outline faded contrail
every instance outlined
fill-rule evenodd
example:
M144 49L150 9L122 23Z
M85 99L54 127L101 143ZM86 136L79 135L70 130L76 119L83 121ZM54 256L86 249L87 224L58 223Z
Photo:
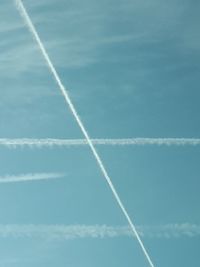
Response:
M200 145L200 139L196 138L131 138L109 139L101 139L91 139L92 145L121 146L143 146L147 145L168 146L195 146ZM88 144L86 139L51 139L53 138L38 139L24 138L16 139L0 138L0 146L11 147L23 146L36 147L49 147L56 146L60 147L77 146L84 146Z
M95 158L100 169L110 188L120 208L127 220L146 258L148 262L151 267L155 267L136 229L118 194L112 182L96 149L91 140L89 135L80 118L67 92L64 86L61 81L59 76L50 59L41 40L23 4L21 0L15 0L19 11L22 17L26 23L29 30L33 36L34 40L35 39L42 54L43 55L48 67L54 78L58 86L58 87L62 94L74 117L84 136Z
M130 228L125 226L118 226L96 225L33 225L35 224L27 225L0 225L0 237L3 238L40 238L51 240L69 240L73 239L94 238L108 238L127 237L131 237L133 236L132 232ZM183 224L169 224L158 226L137 226L136 228L140 235L146 238L157 238L168 239L186 237L184 238L200 237L200 225L185 223Z
M28 174L12 175L0 176L0 183L6 183L23 182L34 181L39 180L43 180L56 179L64 177L66 175L59 173L30 173Z

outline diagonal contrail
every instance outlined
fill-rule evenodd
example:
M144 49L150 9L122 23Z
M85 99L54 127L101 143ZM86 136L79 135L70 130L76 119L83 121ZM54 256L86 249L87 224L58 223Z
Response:
M90 139L93 145L114 146L143 146L147 145L168 146L195 146L200 145L200 139L196 138L125 138L115 139L101 138ZM21 146L38 147L44 147L61 146L65 147L72 146L83 146L88 145L87 139L56 139L50 138L40 139L22 138L14 139L4 138L0 138L0 146L13 147Z
M15 0L19 11L22 17L26 23L29 30L36 41L40 50L42 54L43 55L48 67L54 78L58 86L58 87L62 94L73 115L83 134L95 158L100 169L110 188L112 192L114 197L127 220L132 230L133 234L136 238L148 262L151 267L155 267L136 229L132 221L121 200L110 178L98 153L91 140L89 135L82 122L69 96L64 86L61 81L59 76L50 59L40 38L27 12L21 0Z
M34 181L41 180L45 180L56 179L64 177L66 175L59 173L27 173L29 174L12 175L0 176L0 183L8 183L23 182Z

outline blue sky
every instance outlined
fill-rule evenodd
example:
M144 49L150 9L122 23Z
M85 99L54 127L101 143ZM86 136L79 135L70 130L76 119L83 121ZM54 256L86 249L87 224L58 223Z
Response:
M83 0L43 0L39 1L23 0L25 5L52 60L86 128L92 138L165 137L200 138L199 115L199 50L200 44L199 27L199 13L200 5L197 1L125 0ZM88 147L19 148L11 149L0 147L0 177L7 178L12 176L59 173L65 176L59 179L0 184L0 242L2 249L0 253L0 267L21 266L72 266L76 267L109 266L133 266L142 267L148 265L136 241L125 235L114 237L108 236L92 238L91 232L86 238L52 237L56 226L98 226L108 225L114 228L128 226L99 170L91 152ZM137 226L144 227L144 243L156 266L200 266L199 250L198 252L200 230L194 232L192 226L200 227L199 202L199 179L200 167L199 162L200 146L134 146L116 147L102 146L97 149L127 210ZM12 0L8 1L1 2L0 19L0 49L1 53L0 76L0 138L83 138L79 128L57 87L35 42L27 29ZM45 234L40 232L42 227L54 226L53 230ZM168 224L173 224L174 235L166 228ZM178 234L183 223L186 230ZM32 231L31 224L35 231L40 234L35 235Z

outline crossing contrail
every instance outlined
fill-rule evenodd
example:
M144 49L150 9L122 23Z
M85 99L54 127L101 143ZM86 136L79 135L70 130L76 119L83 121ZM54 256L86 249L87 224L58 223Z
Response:
M114 139L97 138L91 139L92 145L114 146L144 146L148 145L167 146L196 146L200 145L200 139L196 138L124 138ZM0 138L0 146L11 147L23 146L36 147L49 147L58 146L56 147L84 146L88 145L87 139L56 139L50 138L40 139L22 138L18 139Z
M59 76L55 68L50 59L46 50L27 12L21 0L15 0L19 11L27 26L33 37L37 43L40 50L46 62L48 67L54 78L64 98L67 105L72 113L86 140L101 171L111 190L113 195L130 226L132 230L133 234L136 238L148 262L151 267L155 267L142 241L136 229L132 220L129 215L120 198L105 167L95 147L92 142L90 137L77 112L75 107L72 102L64 86L61 81Z
M27 173L29 174L12 175L10 175L0 176L0 183L8 183L23 182L34 181L41 180L45 180L56 179L64 177L66 175L59 173Z
M6 225L0 225L0 238L35 238L52 240L67 240L89 238L94 238L92 239L102 238L133 237L130 227L124 226L118 226L96 225L37 225L33 224L23 225L8 224ZM187 223L181 224L169 224L157 226L136 226L137 231L145 238L173 239L174 238L191 238L200 236L200 225Z

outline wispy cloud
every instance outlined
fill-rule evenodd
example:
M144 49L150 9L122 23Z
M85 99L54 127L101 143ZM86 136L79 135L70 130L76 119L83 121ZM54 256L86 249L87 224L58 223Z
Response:
M107 238L128 237L132 237L133 234L130 228L126 226L118 226L96 225L33 225L35 224L27 225L12 225L0 225L0 238L36 238L52 240L68 240L72 239L95 238ZM137 226L137 229L141 236L145 238L160 238L164 239L179 238L189 238L196 237L200 236L200 225L187 223L181 224L169 224L157 226Z
M65 174L59 173L31 173L27 174L13 175L0 176L0 183L9 183L22 182L35 181L40 180L44 180L57 179L62 178L66 175Z
M101 61L106 59L102 55L105 51L105 44L109 49L108 45L133 41L132 45L136 51L134 60L139 57L148 61L150 54L146 55L137 48L138 42L140 46L150 42L161 42L165 43L167 39L176 35L174 49L182 47L185 51L190 51L191 46L199 47L198 28L198 14L195 10L195 4L193 12L195 16L194 20L187 20L187 11L192 7L185 3L180 7L178 1L171 1L167 4L160 3L152 0L149 4L145 1L118 1L117 6L114 1L100 3L97 1L85 1L84 5L80 0L78 5L73 1L67 4L53 0L50 1L44 0L37 3L29 1L27 3L35 23L45 35L45 43L57 66L69 68L78 68L87 66ZM12 74L17 76L25 71L40 72L44 64L36 48L24 30L23 25L17 17L12 6L12 2L6 1L2 6L0 13L2 19L0 27L0 32L8 34L6 38L1 38L0 45L3 44L1 57L4 63L0 65L1 75L6 74L12 69ZM5 16L12 11L12 17ZM120 26L118 28L118 21L120 17ZM107 57L106 61L112 59ZM136 69L138 68L138 64L136 64ZM51 31L47 30L51 27ZM157 50L161 53L160 49Z
M87 9L85 6L82 8L75 6L71 2L71 8L55 8L59 4L55 1L43 1L40 3L28 3L31 10L34 16L34 22L41 27L51 27L51 34L53 31L53 39L49 34L47 30L45 34L45 43L56 64L61 67L74 68L84 67L97 62L100 60L98 49L105 45L126 42L130 41L136 37L131 33L113 33L105 34L106 22L109 16L103 12L99 13L94 4L91 8L94 10ZM31 40L24 30L24 26L14 12L12 6L9 4L5 3L3 10L0 14L2 18L0 27L0 31L5 37L0 40L1 58L1 62L4 63L0 65L1 75L8 77L11 72L13 77L17 78L19 74L26 72L37 73L45 72L44 66L45 66L36 46ZM8 19L4 14L11 13L13 16ZM63 27L63 21L67 19L68 24ZM63 56L67 59L63 63ZM94 27L88 27L92 23ZM59 37L57 34L58 30L60 32ZM64 38L64 36L68 36L68 38ZM55 52L59 50L59 54ZM83 30L87 28L87 31Z
M94 145L113 146L143 146L147 145L168 146L195 146L200 145L200 138L122 138L118 139L90 139ZM30 139L28 138L16 139L0 138L0 146L3 146L11 148L27 146L32 148L36 147L37 148L59 146L57 147L84 146L88 144L86 139L53 139L49 138L43 139Z

